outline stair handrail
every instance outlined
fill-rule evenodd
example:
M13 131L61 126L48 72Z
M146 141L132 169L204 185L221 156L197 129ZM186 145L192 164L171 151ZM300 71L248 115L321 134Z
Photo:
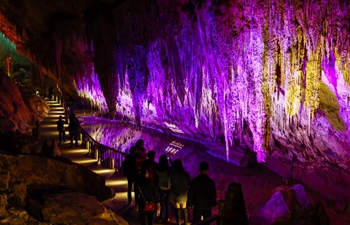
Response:
M84 147L84 142L86 147L89 151L90 155L94 156L94 158L97 158L98 162L107 167L116 169L118 171L122 166L122 162L126 156L127 154L121 151L116 149L109 146L104 145L95 140L85 129L84 130L80 124L79 125L80 129L82 133L82 144Z
M98 162L107 167L116 169L118 171L122 166L122 161L123 161L127 154L121 151L108 146L102 144L97 141L79 124L79 129L81 132L81 136L82 146L86 145L85 146L89 151L90 156L92 156L97 159ZM68 123L69 116L67 107L66 102L61 94L60 100L61 98L61 103L64 108L65 115L66 119L66 123Z

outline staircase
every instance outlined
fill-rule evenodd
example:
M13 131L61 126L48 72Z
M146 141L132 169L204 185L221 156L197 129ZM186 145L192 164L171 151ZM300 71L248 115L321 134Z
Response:
M90 156L88 148L81 147L82 145L81 140L78 140L79 144L77 148L74 144L72 148L70 144L70 139L68 129L68 124L65 124L66 136L66 141L63 143L58 145L61 151L60 157L69 158L71 161L84 166L94 172L106 178L106 185L114 189L121 200L127 202L127 182L126 178L122 176L121 172L117 172L113 169L106 168L102 167L100 163L97 162L97 160ZM40 129L40 136L46 136L50 144L54 140L58 143L59 141L57 126L56 122L57 122L60 116L62 116L63 120L67 121L64 108L59 102L53 100L45 99L50 108L48 116L42 121ZM76 114L79 120L79 113Z
M73 162L77 163L106 178L106 185L114 189L116 193L115 198L105 201L103 204L107 207L118 213L120 215L131 225L139 225L138 213L135 204L128 204L127 193L127 182L126 178L122 176L121 172L117 172L113 169L102 167L100 163L89 154L89 150L83 147L81 140L78 140L79 144L77 148L75 144L71 148L68 128L68 124L65 124L66 132L66 141L63 143L58 145L61 151L60 157L68 158ZM61 114L63 120L67 120L65 113L64 107L56 101L46 99L47 104L51 107L48 116L42 121L40 129L40 136L46 136L50 144L54 139L58 144L59 140L56 121L57 122ZM82 116L92 114L82 111L74 110L75 114L78 119ZM174 217L171 210L170 213L171 221L174 222ZM134 192L132 197L134 201Z

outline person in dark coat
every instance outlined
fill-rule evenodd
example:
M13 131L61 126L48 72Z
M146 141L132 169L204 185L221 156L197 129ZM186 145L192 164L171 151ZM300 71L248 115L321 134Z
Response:
M142 168L146 169L148 173L148 179L155 183L156 187L157 185L156 180L156 174L155 170L157 163L155 161L156 152L152 150L147 153L147 158L145 162L143 163Z
M143 225L153 225L154 221L155 213L159 206L157 199L157 191L156 187L154 183L148 179L148 175L147 170L143 169L142 168L138 175L136 183L135 198L137 205L139 213L140 224ZM154 202L155 206L155 210L150 211L146 211L145 208L145 202Z
M171 185L170 180L170 176L171 168L169 164L168 157L164 154L159 157L158 165L157 163L156 168L157 180L158 188L158 192L160 199L160 209L159 219L160 223L166 223L170 221L169 217L170 201L170 187ZM165 216L163 220L163 215L165 211Z
M123 171L123 175L126 177L127 177L128 186L127 195L128 199L128 203L131 204L132 200L132 196L131 194L133 186L135 190L135 181L137 176L136 161L136 147L134 146L132 146L129 151L129 155L127 155L122 164Z
M48 97L51 101L52 99L53 93L53 89L52 85L49 85L48 93Z
M59 116L59 120L57 122L57 129L59 133L59 144L63 143L62 142L62 141L65 142L66 140L65 129L64 124L65 122L62 118L62 116Z
M144 162L145 162L147 158L147 154L146 150L144 146L144 141L143 139L139 139L135 144L136 148L136 166L139 172L142 168L142 166Z
M171 185L170 190L170 200L174 205L175 211L176 225L180 225L181 210L183 212L184 224L185 225L189 224L188 223L188 211L186 205L188 193L188 191L190 183L190 177L188 173L186 172L180 159L176 159L173 163L173 170L170 174L170 181Z
M193 210L193 223L200 221L202 219L206 219L212 215L212 209L216 204L216 188L214 180L210 178L207 174L209 167L208 162L200 162L200 174L192 180L190 186L188 194L188 204L189 208Z
M74 112L71 117L70 122L68 127L70 136L70 140L71 148L73 145L73 138L75 141L75 143L78 148L78 138L79 134L80 126L79 120L76 118Z

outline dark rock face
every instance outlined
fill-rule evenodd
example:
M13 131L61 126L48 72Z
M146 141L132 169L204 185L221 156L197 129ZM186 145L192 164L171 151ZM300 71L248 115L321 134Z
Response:
M82 193L65 193L61 194L49 195L45 200L43 208L42 207L43 220L49 222L53 224L74 224L78 225L91 224L99 224L120 225L124 225L128 224L125 220L115 215L115 213L109 210L103 206L98 202L94 196L90 196Z
M69 164L55 160L37 156L21 155L17 156L11 155L1 155L0 160L3 164L2 169L9 171L12 181L10 182L20 182L27 186L35 185L39 190L41 185L43 188L57 185L70 188L70 189L83 192L95 196L99 200L104 200L114 196L113 190L105 186L105 181L104 177L98 175L80 165L73 163Z
M241 184L237 183L231 183L226 193L225 200L222 212L221 223L221 224L226 225L230 224L235 225L233 224L242 225L249 225L247 213L246 212L244 198L241 186Z
M3 143L0 147L1 152L2 151L8 151L13 154L13 153L26 154L39 154L49 156L53 156L53 154L49 154L51 148L45 139L39 139L35 137L28 135L23 134L19 132L7 132L7 133L0 135L0 143Z
M255 152L258 162L267 162L270 157L287 163L287 167L276 170L292 178L299 179L316 189L321 188L309 180L327 184L331 192L321 187L323 194L339 193L337 197L348 199L350 147L349 134L349 83L349 5L344 1L242 1L135 0L131 1L113 0L109 1L89 0L43 2L38 0L29 1L0 1L0 29L37 67L38 74L45 74L62 84L62 89L69 93L75 88L79 95L86 97L105 114L141 125L149 126L216 146L219 141L222 146L217 155L231 161L237 146ZM11 102L5 102L10 112L20 108ZM13 119L3 119L9 128L14 125ZM308 179L321 171L320 178Z
M105 186L105 182L104 178L77 164L62 162L56 159L52 159L30 155L12 155L0 154L0 161L1 165L0 176L0 189L2 193L0 197L0 208L1 222L8 222L11 224L26 224L44 222L51 224L67 224L69 220L73 224L79 224L94 223L98 220L104 224L125 224L125 221L117 216L112 212L103 207L98 201L100 201L112 198L115 194L111 188Z
M36 121L42 121L42 118L48 114L49 108L46 104L44 100L35 95L34 91L30 92L30 94L27 93L24 88L18 87L20 84L16 83L5 74L1 70L0 75L0 83L1 87L0 92L0 134L6 133L10 131L18 131L21 133L31 134L33 126L35 125ZM20 88L22 91L21 93Z

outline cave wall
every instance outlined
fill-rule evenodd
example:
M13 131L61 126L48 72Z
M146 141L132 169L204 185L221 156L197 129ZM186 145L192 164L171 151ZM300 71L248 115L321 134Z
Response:
M55 78L59 84L68 88L75 87L81 96L88 98L103 111L116 118L128 119L139 125L155 127L175 134L210 144L217 142L225 143L223 154L229 159L236 146L240 145L256 152L258 161L263 162L270 157L284 158L288 161L349 169L349 83L349 1L330 1L254 0L250 1L228 0L183 0L165 1L161 0L105 1L63 1L42 3L36 0L30 3L23 1L4 1L0 3L2 31L28 58L42 68L42 73Z
M301 3L296 1L206 1L125 1L111 12L109 19L115 22L110 26L116 32L110 46L115 46L114 51L115 72L101 81L113 89L108 97L116 103L115 112L120 115L126 116L142 125L154 125L208 143L216 141L223 133L227 149L233 149L235 144L245 145L256 152L259 161L265 161L266 157L275 154L293 161L336 161L342 168L348 168L349 164L348 95L349 78L348 37L349 23L347 15L349 4L336 2L331 3L319 1ZM231 154L227 151L227 158Z

